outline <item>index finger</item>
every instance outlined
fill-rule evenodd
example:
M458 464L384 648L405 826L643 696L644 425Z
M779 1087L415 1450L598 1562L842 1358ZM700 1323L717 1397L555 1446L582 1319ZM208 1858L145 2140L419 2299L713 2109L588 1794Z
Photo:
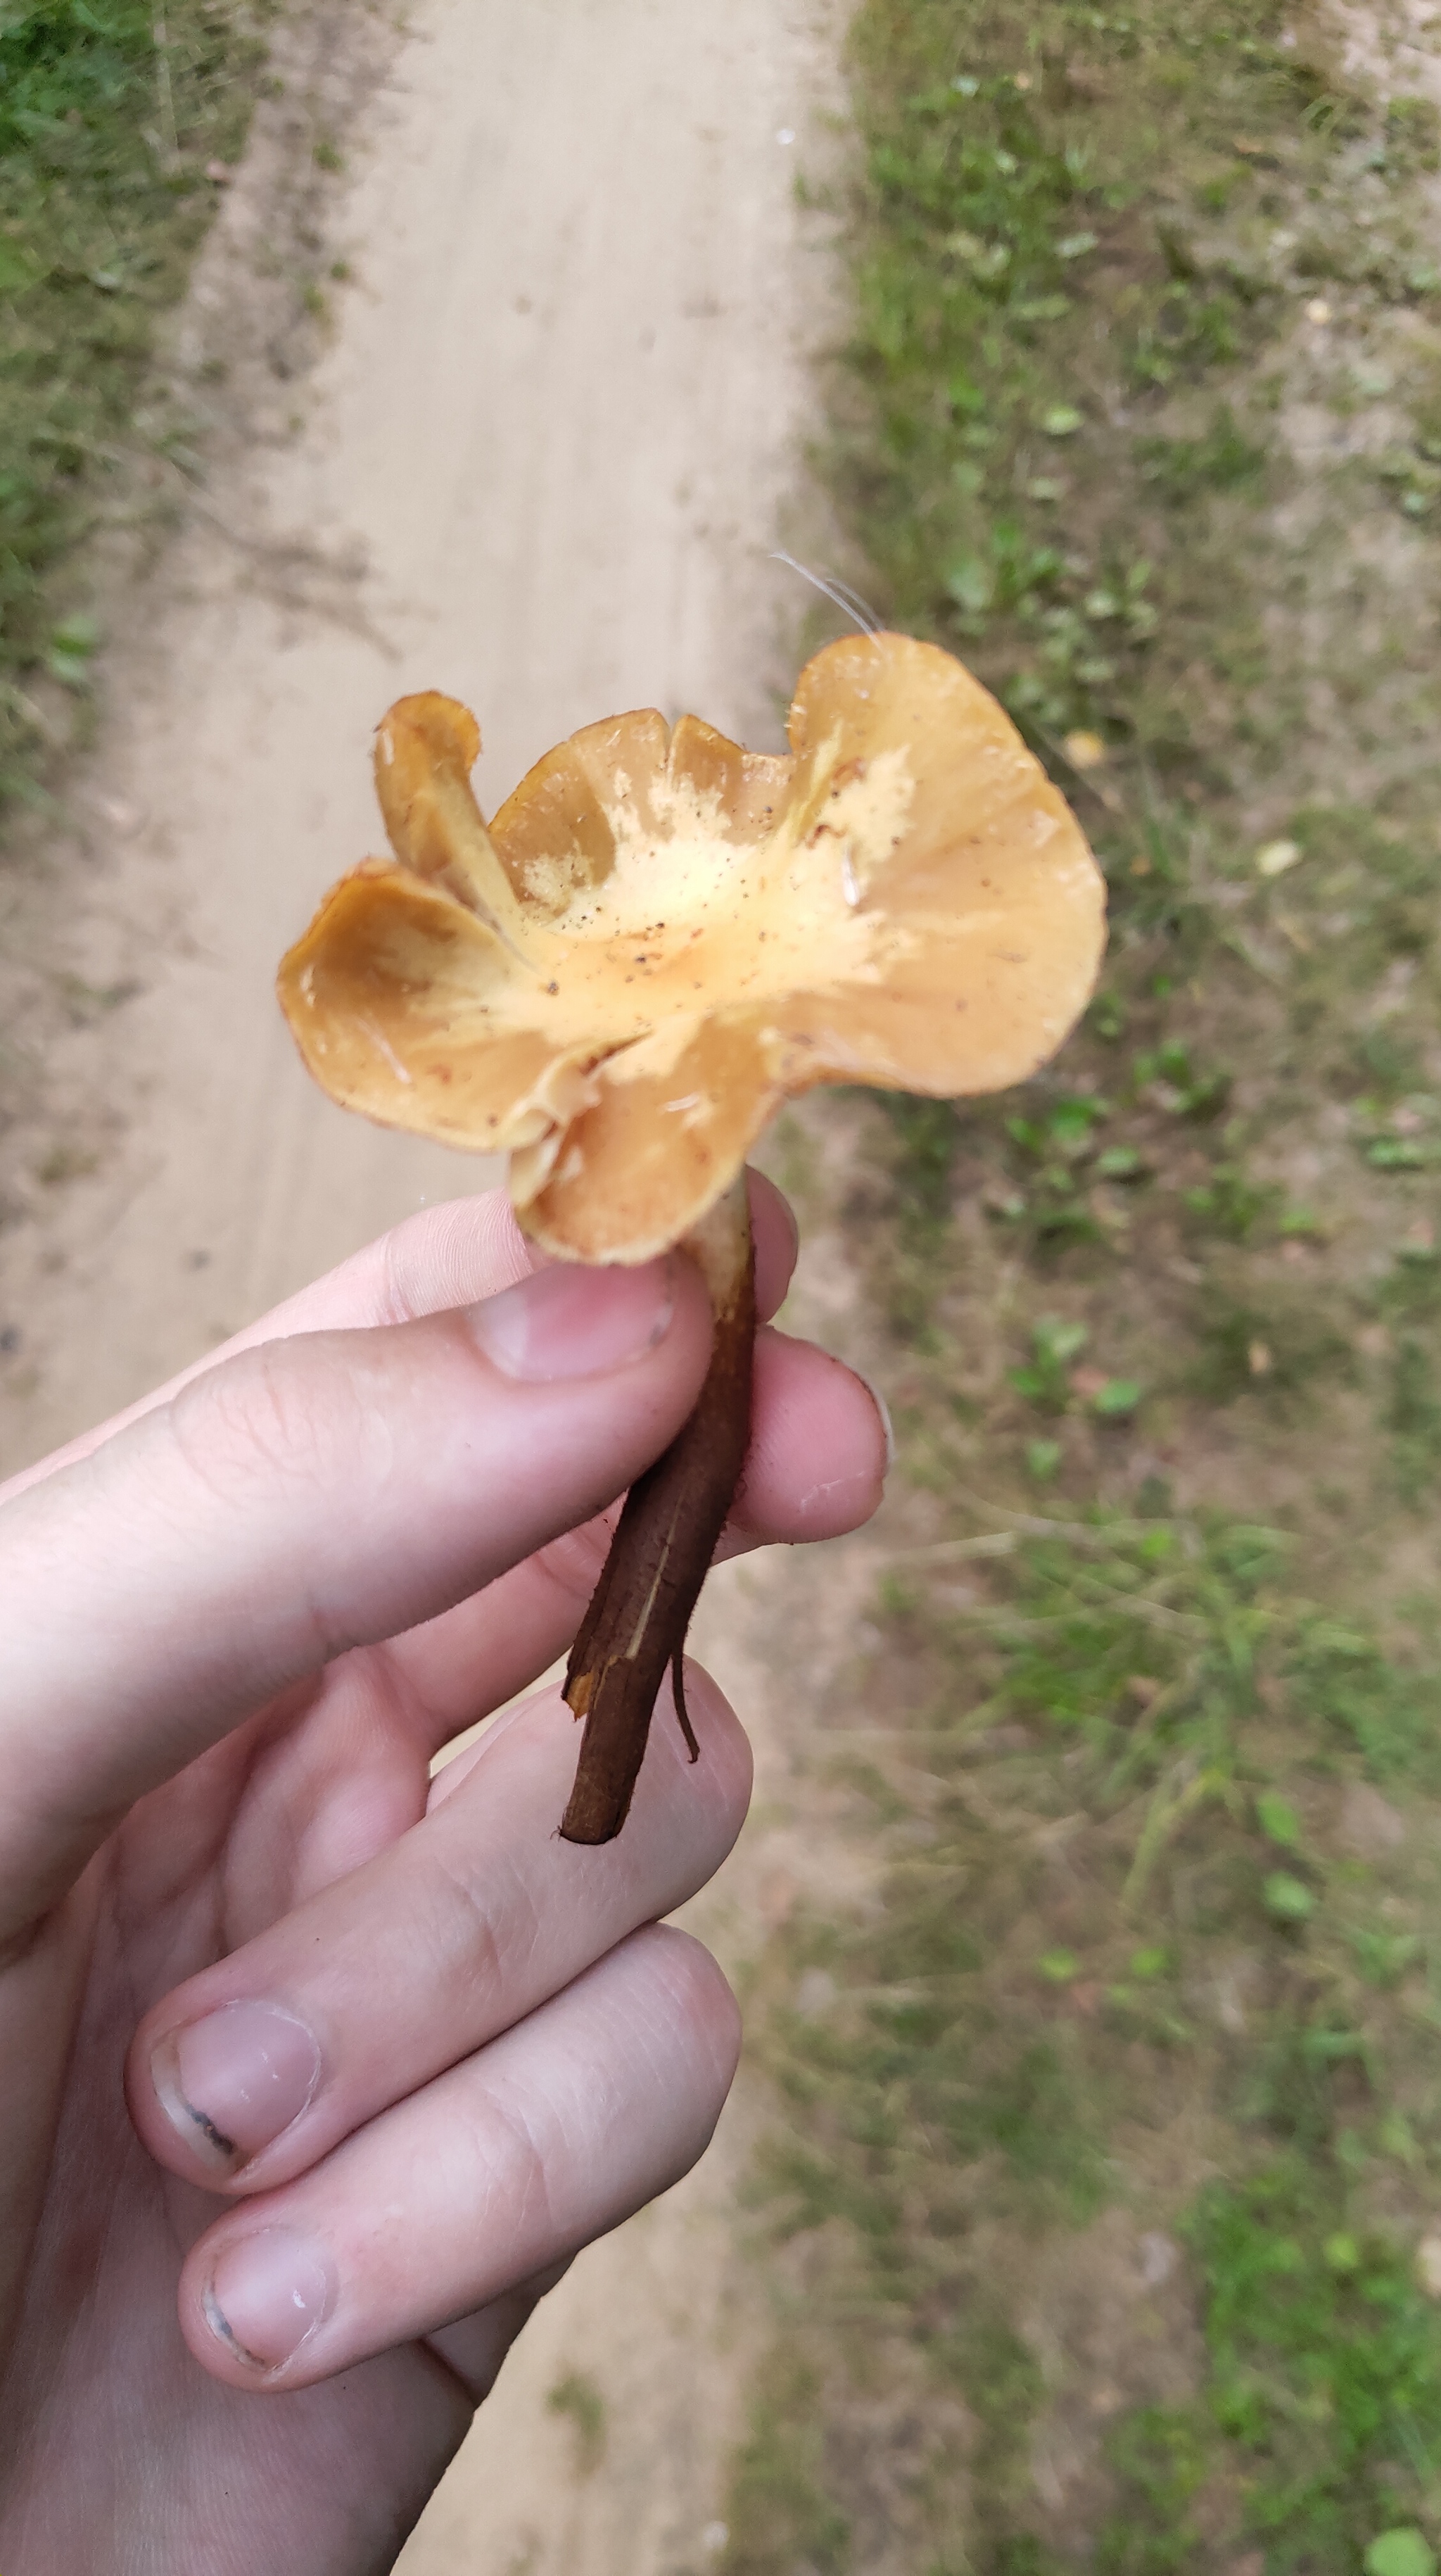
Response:
M243 1352L293 1335L408 1323L487 1298L529 1276L541 1261L520 1230L507 1192L494 1190L420 1211L118 1413L0 1484L0 1505L31 1485L91 1454L117 1432L171 1400L192 1382ZM748 1176L755 1249L758 1316L767 1323L784 1301L795 1263L799 1236L789 1202L767 1177L751 1169Z

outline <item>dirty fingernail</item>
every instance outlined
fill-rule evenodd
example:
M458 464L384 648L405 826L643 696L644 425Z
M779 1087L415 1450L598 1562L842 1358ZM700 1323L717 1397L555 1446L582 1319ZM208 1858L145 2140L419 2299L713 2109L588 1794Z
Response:
M635 1267L590 1268L560 1263L467 1310L467 1325L486 1357L506 1376L523 1382L549 1382L599 1375L640 1358L663 1339L675 1310L674 1266L666 1257Z
M204 2315L213 2334L247 2367L269 2371L290 2360L329 2312L334 2299L335 2275L326 2250L288 2229L272 2227L223 2247L203 2296Z
M255 2002L236 2002L166 2036L156 2046L151 2063L155 2091L175 2130L203 2161L217 2171L234 2171L289 2126L311 2099L321 2072L320 2046L304 2024L276 2007Z

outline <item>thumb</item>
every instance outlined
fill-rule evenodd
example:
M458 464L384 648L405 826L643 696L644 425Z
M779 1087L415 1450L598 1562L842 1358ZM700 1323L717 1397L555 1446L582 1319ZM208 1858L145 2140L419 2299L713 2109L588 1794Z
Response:
M549 1268L474 1307L400 1326L274 1341L209 1371L93 1453L0 1506L0 1635L6 1640L6 1705L0 1728L0 1939L52 1903L134 1799L183 1767L253 1710L345 1649L390 1637L438 1614L612 1501L671 1438L694 1404L708 1361L711 1312L697 1273L674 1255L637 1269Z

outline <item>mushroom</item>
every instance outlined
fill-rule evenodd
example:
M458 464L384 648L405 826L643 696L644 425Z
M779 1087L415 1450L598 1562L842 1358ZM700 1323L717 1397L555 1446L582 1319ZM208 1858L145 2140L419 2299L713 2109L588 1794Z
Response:
M1076 820L989 692L938 647L884 632L830 644L803 670L789 717L789 755L750 754L695 717L630 712L589 726L545 755L486 827L469 785L480 733L467 709L436 693L401 699L378 729L375 776L393 859L365 861L338 882L279 970L279 998L309 1071L338 1104L462 1148L508 1151L510 1192L525 1234L548 1255L594 1263L639 1263L679 1243L699 1261L716 1315L713 1357L694 1415L631 1491L569 1662L565 1695L586 1728L562 1835L581 1844L609 1841L624 1822L665 1668L674 1666L677 1712L696 1759L680 1678L684 1635L737 1483L748 1439L754 1301L744 1158L779 1104L822 1083L846 1080L944 1097L1000 1090L1033 1073L1063 1041L1091 992L1104 940L1103 880Z

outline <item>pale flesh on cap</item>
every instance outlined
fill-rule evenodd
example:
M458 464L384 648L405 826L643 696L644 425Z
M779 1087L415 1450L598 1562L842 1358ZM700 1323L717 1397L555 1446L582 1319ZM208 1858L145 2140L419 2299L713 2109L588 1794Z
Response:
M367 861L336 885L280 969L279 996L308 1068L332 1098L377 1120L471 1149L509 1152L511 1193L527 1235L551 1254L592 1262L640 1262L682 1240L701 1263L717 1317L712 1367L691 1422L632 1490L567 1671L566 1696L587 1727L563 1835L583 1843L608 1841L623 1824L668 1663L688 1741L680 1662L686 1628L734 1491L747 1442L754 1303L743 1163L780 1102L829 1081L865 1083L946 1097L1002 1089L1033 1073L1059 1046L1091 993L1104 939L1103 881L1078 825L1001 708L961 666L936 647L884 633L832 644L806 666L790 713L790 755L750 755L696 718L633 712L590 726L545 756L486 828L469 785L480 734L467 709L434 693L401 700L379 728L375 778L394 858Z

